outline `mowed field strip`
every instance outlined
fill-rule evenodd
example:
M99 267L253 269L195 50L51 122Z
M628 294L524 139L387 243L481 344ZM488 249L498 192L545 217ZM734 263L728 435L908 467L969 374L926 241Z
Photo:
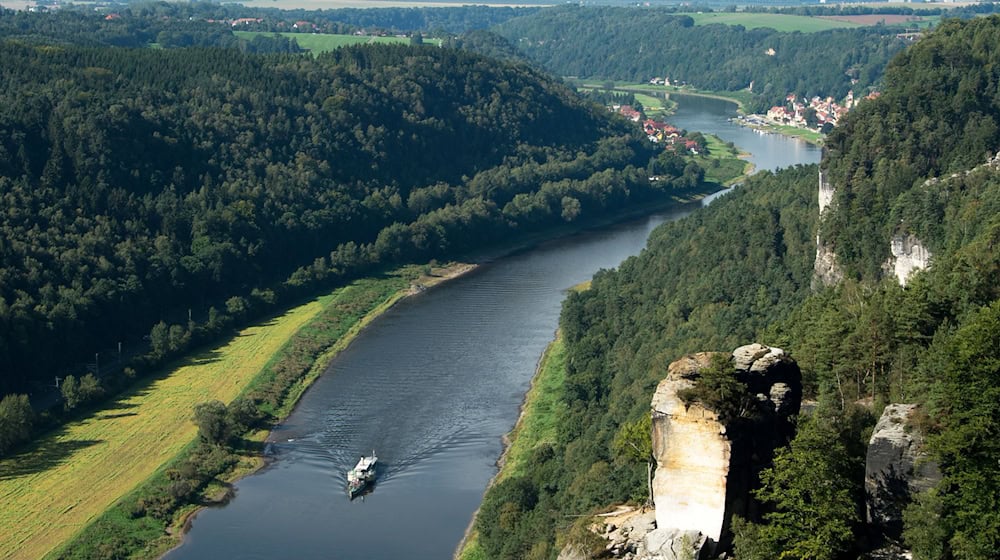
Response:
M68 540L71 536L120 498L148 478L196 437L197 430L191 420L195 404L212 400L228 403L236 397L285 343L304 325L318 314L330 298L326 296L293 309L263 324L247 328L223 345L199 353L179 364L167 375L158 376L91 417L65 426L15 457L0 462L0 558L38 559Z
M815 17L785 14L749 13L736 13L715 12L711 13L686 13L677 15L687 15L693 18L696 25L720 24L733 25L741 25L748 29L768 27L780 32L790 32L797 31L809 33L838 28L860 27L861 24L845 21L839 21Z

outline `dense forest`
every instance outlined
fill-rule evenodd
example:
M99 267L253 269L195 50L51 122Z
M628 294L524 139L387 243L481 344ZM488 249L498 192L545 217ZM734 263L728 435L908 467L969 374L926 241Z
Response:
M368 46L342 49L316 58L293 55L256 56L223 49L151 50L33 46L9 42L0 45L0 200L0 392L28 391L50 381L63 368L123 342L142 347L145 334L155 359L176 352L206 332L304 293L381 265L450 255L517 232L568 222L698 185L704 173L676 156L662 155L654 163L665 180L649 183L647 168L654 149L632 125L575 96L568 88L526 67L505 64L457 50L426 47Z
M779 32L769 28L746 29L741 26L713 25L695 27L692 17L673 14L668 10L564 6L513 19L493 28L529 58L557 75L645 82L654 77L668 77L674 82L685 82L702 89L734 91L747 89L752 82L758 110L774 104L790 93L808 97L816 95L842 98L852 87L857 94L877 85L887 60L905 47L904 41L896 38L897 30L883 27L832 30L810 34Z
M780 558L829 560L852 558L878 542L865 531L862 482L867 439L883 405L893 402L917 403L921 413L917 428L928 435L928 451L941 468L944 479L906 510L903 543L918 560L967 560L995 558L1000 546L1000 521L995 510L1000 497L1000 448L994 435L1000 427L1000 280L1000 167L985 162L999 147L995 46L1000 43L1000 17L964 21L952 21L896 59L886 73L884 96L850 115L832 139L824 163L838 189L832 212L820 228L816 204L817 166L803 167L755 176L745 186L686 219L657 228L642 254L595 276L591 290L569 296L560 319L567 353L567 377L559 399L567 412L559 421L557 442L537 448L533 475L509 478L489 490L477 522L482 547L489 558L555 558L575 518L617 502L646 499L645 467L620 448L621 435L631 433L648 417L651 394L670 362L690 351L725 351L755 340L785 348L802 366L807 395L818 402L811 414L801 417L797 437L761 476L761 518L735 522L736 558L751 560ZM885 260L891 235L902 230L917 234L934 252L933 264L902 287L873 264ZM849 277L840 285L814 291L809 288L817 230L832 236ZM823 488L810 486L816 472L823 473Z

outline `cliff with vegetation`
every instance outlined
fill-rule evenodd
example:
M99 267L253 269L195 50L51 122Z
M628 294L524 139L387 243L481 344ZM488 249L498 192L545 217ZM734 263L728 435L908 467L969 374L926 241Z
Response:
M965 22L949 21L891 63L885 75L885 94L855 110L831 137L822 168L836 190L821 222L817 203L816 166L760 175L702 211L653 232L646 250L614 271L599 272L589 291L569 296L561 318L567 353L566 379L560 393L566 411L557 442L538 465L549 473L544 481L520 480L530 500L508 510L505 528L492 534L506 545L490 558L552 557L555 551L540 544L552 540L566 518L598 511L612 503L645 500L645 466L622 451L647 412L646 403L667 363L683 353L731 348L752 339L767 340L788 352L801 366L804 395L817 401L810 414L799 417L796 437L762 470L754 496L761 508L731 523L737 559L847 559L886 543L910 550L917 560L967 560L992 558L1000 547L1000 525L993 506L1000 498L1000 446L988 434L1000 429L1000 366L995 355L1000 343L1000 172L991 157L1000 147L998 88L1000 17L987 17ZM891 506L902 512L899 530L872 535L866 523L865 465L875 421L888 403L918 404L906 425L923 439L919 451L940 467L940 481L906 482L910 495ZM883 269L897 235L913 234L933 256L927 268L909 275L904 287ZM817 233L829 243L844 278L837 284L811 290ZM560 530L560 543L588 542L581 531Z

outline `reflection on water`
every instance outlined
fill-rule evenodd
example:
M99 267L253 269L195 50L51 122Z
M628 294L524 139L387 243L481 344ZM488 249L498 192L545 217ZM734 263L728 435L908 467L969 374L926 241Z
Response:
M236 498L225 507L199 513L184 544L167 558L442 559L451 556L496 469L502 436L512 428L538 359L554 333L566 289L640 251L654 226L688 213L700 205L692 203L688 208L554 241L487 264L468 275L401 302L363 332L308 391L293 414L270 434L268 449L273 462L267 469L238 483ZM706 130L753 152L760 169L810 160L814 151L772 147L765 137L749 133L758 143L741 140L744 129L726 121L727 103L696 104L690 113L685 99L675 122L685 128ZM362 456L374 449L379 457L378 479L371 492L352 501L348 499L346 473ZM756 153L774 149L781 154Z

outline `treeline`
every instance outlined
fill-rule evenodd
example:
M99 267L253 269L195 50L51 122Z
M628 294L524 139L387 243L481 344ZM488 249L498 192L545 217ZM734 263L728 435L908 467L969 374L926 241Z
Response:
M289 38L281 44L242 40L233 34L233 29L258 31L349 34L358 31L373 33L417 32L451 38L476 30L483 30L513 18L534 13L539 8L494 8L483 6L469 6L442 8L399 8L316 10L281 10L274 8L250 8L238 5L206 2L177 3L157 2L135 2L97 12L87 6L65 6L51 12L31 12L0 9L0 37L42 43L64 43L93 46L145 47L153 44L165 48L193 46L235 48L250 52L299 52L289 46ZM243 20L236 27L231 24L237 20Z
M52 49L0 43L0 200L0 393L29 392L49 383L66 368L122 341L158 363L236 322L302 294L385 265L442 257L520 232L572 221L698 185L703 174L698 166L666 154L651 164L652 147L632 125L578 99L569 89L523 66L508 66L460 51L400 46L371 46L343 49L315 59L292 56L261 58L223 50ZM659 182L648 182L649 165L667 173Z
M800 419L798 436L760 476L759 518L735 521L736 558L751 560L781 558L830 560L853 558L880 543L864 524L863 466L868 437L883 405L892 402L917 403L921 412L909 428L928 435L928 451L941 468L943 479L933 490L916 497L904 516L903 544L920 560L976 560L996 557L1000 527L994 505L1000 498L1000 447L992 436L1000 427L1000 363L996 357L1000 333L1000 168L985 163L985 155L1000 148L1000 139L980 134L1000 110L977 100L991 97L993 78L985 54L1000 28L1000 17L948 23L895 62L887 77L885 100L850 115L844 132L838 133L824 164L836 174L837 202L828 221L867 225L870 216L884 216L889 226L869 236L857 234L845 264L882 260L896 227L917 233L934 251L934 263L904 286L858 265L843 284L813 292L809 288L817 222L815 165L761 176L690 217L655 230L644 253L595 276L591 290L567 298L561 320L568 360L557 443L536 450L539 475L510 479L489 490L478 522L482 545L489 558L554 558L558 551L552 544L574 538L566 520L624 500L644 500L646 471L615 444L648 415L651 393L671 361L690 351L726 351L754 339L786 349L802 366L807 395L819 402L811 414ZM914 170L911 180L873 198L850 194L857 183L839 183L881 168ZM950 143L936 142L928 122L952 120L969 103L979 111L975 119L956 121ZM913 124L890 107L926 108Z
M302 383L321 354L340 340L368 314L419 276L418 267L412 266L398 273L375 279L363 279L337 290L328 306L278 352L244 394L228 404L214 401L196 404L191 417L198 429L198 439L156 474L116 503L51 556L60 559L80 559L125 558L150 555L152 551L176 546L176 540L167 533L174 526L186 511L220 501L220 489L227 486L225 480L231 478L233 468L249 457L260 457L262 444L252 440L253 433L270 426L288 413L297 400Z
M0 9L0 39L13 40L33 44L127 47L142 48L154 45L161 48L204 47L232 48L251 53L296 53L304 51L293 40L280 36L258 36L251 40L242 39L233 34L231 27L224 22L182 19L176 14L160 16L138 9L126 9L111 16L88 10L61 9L50 13L40 13Z
M809 34L779 32L769 28L746 29L741 26L713 25L695 27L692 17L657 9L564 6L513 19L494 28L529 58L557 75L645 82L654 77L669 77L672 82L685 82L703 89L733 91L746 90L753 81L754 111L767 108L792 93L808 98L817 95L841 98L852 88L858 94L877 84L887 61L906 44L895 37L896 30L879 27L833 30Z

